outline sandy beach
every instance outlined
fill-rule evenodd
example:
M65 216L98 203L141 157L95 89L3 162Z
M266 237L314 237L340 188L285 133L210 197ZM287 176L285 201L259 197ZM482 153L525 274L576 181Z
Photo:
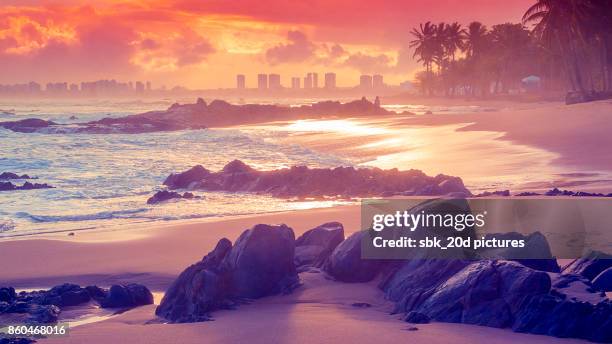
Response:
M232 343L240 342L267 343L287 342L304 343L322 343L344 341L356 343L407 341L418 343L471 343L484 341L497 344L513 343L527 341L531 343L577 343L583 341L515 333L509 330L467 325L438 323L416 325L417 331L407 330L415 326L399 320L399 315L391 315L392 304L384 300L382 293L376 286L377 281L360 284L347 284L327 280L322 273L300 273L303 285L291 294L264 298L234 310L213 312L215 321L189 324L161 324L154 314L155 305L139 307L101 321L81 325L71 329L69 336L44 339L43 343ZM44 238L32 238L0 242L0 252L7 258L0 261L3 283L20 289L43 288L66 282L107 286L113 283L143 283L158 296L184 268L200 259L223 237L233 240L245 229L259 223L285 223L294 229L296 235L327 221L341 221L349 234L359 228L359 206L344 206L334 208L310 210L211 221L198 223L106 232L80 232L73 236L58 233ZM358 302L372 304L370 308L358 308L351 305Z

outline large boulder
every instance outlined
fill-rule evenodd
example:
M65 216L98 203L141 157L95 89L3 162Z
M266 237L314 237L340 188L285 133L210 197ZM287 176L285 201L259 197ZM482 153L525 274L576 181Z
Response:
M350 236L336 247L323 267L327 273L338 281L355 283L372 281L380 272L385 263L379 260L367 259L362 259L361 253L362 243L362 239L369 233L366 231L359 231Z
M610 267L605 270L598 275L593 279L592 284L595 289L605 291L607 292L612 291L612 267Z
M486 248L480 249L478 253L480 257L488 259L510 259L518 262L525 266L529 267L536 270L552 272L560 272L560 268L555 257L553 256L547 240L545 236L539 232L534 232L526 235L516 232L510 232L506 233L490 233L485 235L486 240L494 238L501 240L523 240L525 243L524 247L492 248Z
M229 293L232 297L245 298L256 298L288 291L298 285L299 281L293 261L295 250L295 237L292 229L284 225L274 226L259 224L241 234L235 243L232 249L223 261L223 268L228 272L229 284Z
M563 268L562 272L565 274L578 274L583 276L592 281L596 277L605 270L612 267L612 255L597 251L592 251L583 257L575 260Z
M260 224L243 232L233 247L228 239L222 239L211 253L205 256L202 260L183 271L170 287L156 310L156 314L173 322L192 322L209 320L211 310L230 308L242 300L259 298L270 295L289 292L299 285L299 279L293 262L295 247L295 238L292 229L284 225L274 226Z
M329 222L321 225L306 232L295 241L295 255L294 260L296 267L309 266L321 267L333 251L344 239L344 229L341 223L335 222Z
M112 285L105 299L102 300L101 305L102 308L128 308L151 304L153 303L153 295L145 286L137 284L130 284L126 285Z
M184 172L176 174L172 174L167 177L163 184L167 186L172 189L189 188L192 183L197 182L201 180L211 173L201 165L197 165Z

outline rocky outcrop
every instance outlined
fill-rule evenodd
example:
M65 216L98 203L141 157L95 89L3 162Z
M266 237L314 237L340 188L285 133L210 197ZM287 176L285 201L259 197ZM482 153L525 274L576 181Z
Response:
M385 264L383 261L368 259L362 259L361 255L362 241L363 237L369 234L365 231L359 231L350 236L336 247L323 266L324 271L338 281L355 283L358 282L367 282L372 280L378 275Z
M212 310L231 308L243 300L260 298L265 296L288 292L299 285L299 279L293 262L295 246L295 238L292 229L284 225L274 226L260 224L243 232L232 247L230 240L224 239L220 240L215 249L200 261L184 270L170 287L156 310L156 314L172 322L193 322L209 320Z
M54 187L45 183L40 184L38 183L34 183L26 182L22 185L16 185L11 182L0 182L0 191L11 191L26 190L43 189L54 188Z
M321 267L323 265L334 250L344 239L344 229L341 223L336 222L332 222L321 225L306 232L295 241L295 252L294 261L297 268L306 266Z
M108 290L95 286L81 287L75 284L66 283L46 290L16 293L14 288L8 287L0 288L0 318L4 314L19 313L28 315L27 321L31 323L53 323L57 321L62 308L82 305L92 302L98 303L102 308L130 308L153 303L153 296L147 288L139 284L119 285L114 285Z
M495 238L501 240L523 240L525 244L523 248L514 247L490 249L485 248L478 251L481 258L494 259L512 259L526 266L536 270L552 272L560 272L560 268L555 257L553 257L549 244L545 236L539 232L534 232L527 235L515 232L510 232L506 233L496 233L486 234L484 238L488 239Z
M154 303L153 302L153 295L147 288L142 285L136 284L129 284L125 285L112 285L105 297L101 300L100 304L102 308L130 308Z
M16 132L27 133L39 132L43 129L49 128L53 126L58 126L58 124L54 122L40 119L32 118L28 118L30 119L18 120L19 121L0 122L0 127Z
M443 175L431 177L418 170L398 171L397 169L383 170L376 168L363 168L357 169L353 167L321 168L309 168L305 166L296 166L286 169L267 171L258 171L238 160L229 163L221 170L217 172L210 172L201 166L196 166L185 172L171 175L163 182L170 189L193 189L209 191L248 192L267 194L277 197L317 198L326 197L368 197L398 195L440 195L453 194L470 195L460 178Z
M362 99L345 103L334 101L324 101L309 105L294 107L279 105L264 105L256 104L234 105L222 100L213 100L209 105L201 99L197 100L195 104L174 104L166 110L160 111L154 111L117 118L106 118L96 121L66 125L34 118L9 122L0 122L0 126L13 131L28 133L34 132L49 133L96 133L100 134L115 133L141 133L219 127L303 118L316 118L346 116L381 116L395 114L363 98Z
M603 291L608 292L612 291L612 267L610 267L605 270L599 274L593 279L592 284L595 289Z
M17 173L9 172L4 172L0 174L0 178L1 180L18 179L32 179L29 175L25 174L19 175Z
M563 268L562 272L565 274L576 274L584 277L591 281L601 273L612 266L612 255L597 251L591 251L583 257L575 260Z
M157 192L151 197L147 200L147 204L156 204L167 201L173 199L188 199L201 198L198 196L194 196L194 193L186 192L182 194L172 191L162 190Z

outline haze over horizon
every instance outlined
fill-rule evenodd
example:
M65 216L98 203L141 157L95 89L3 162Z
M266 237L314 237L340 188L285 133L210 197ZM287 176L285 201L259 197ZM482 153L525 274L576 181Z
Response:
M219 88L234 87L236 73L247 75L247 87L256 87L256 73L281 73L283 85L288 85L292 76L303 76L308 72L337 72L339 86L356 85L360 74L381 73L387 83L396 84L409 79L420 68L407 45L410 40L409 29L423 22L458 22L465 25L472 21L480 21L488 25L509 22L519 22L523 13L534 0L496 1L485 0L393 1L379 2L339 0L333 1L318 0L289 2L277 0L258 1L240 0L229 2L220 1L168 0L134 1L113 0L23 1L7 0L0 4L0 83L18 83L33 81L42 83L59 81L74 82L112 78L120 80L151 80L155 87L180 85L192 88Z

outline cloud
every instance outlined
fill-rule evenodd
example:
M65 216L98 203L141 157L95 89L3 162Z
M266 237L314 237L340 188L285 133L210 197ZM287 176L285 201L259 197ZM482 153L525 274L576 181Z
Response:
M394 66L392 58L384 54L373 55L369 55L362 53L358 52L349 56L344 62L343 65L357 70L362 73L382 73L391 70Z
M273 65L284 63L297 63L304 62L314 57L314 55L316 48L314 44L307 38L305 34L299 31L289 31L287 35L288 43L281 43L267 50L265 54L267 62Z

